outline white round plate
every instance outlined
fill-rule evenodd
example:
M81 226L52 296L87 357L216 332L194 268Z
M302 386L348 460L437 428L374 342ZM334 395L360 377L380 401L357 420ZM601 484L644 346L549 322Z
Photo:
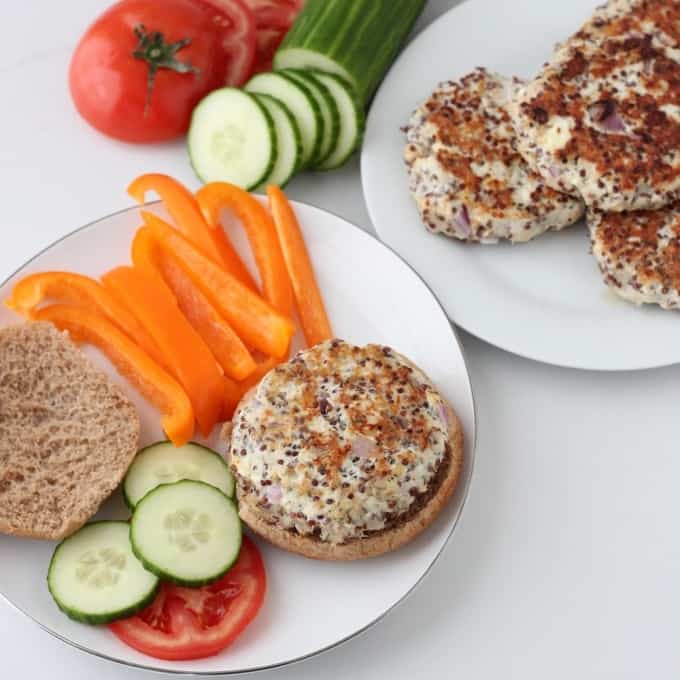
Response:
M680 362L680 323L677 315L654 307L638 308L618 298L605 287L590 252L585 226L582 222L559 233L546 234L527 244L468 245L425 231L409 193L407 175L403 160L404 137L400 129L420 102L426 99L439 82L460 77L480 65L504 74L528 78L537 73L557 41L564 40L591 15L597 0L572 0L563 3L534 0L470 0L446 13L414 39L390 71L372 105L364 141L361 167L364 193L370 216L380 237L417 270L439 298L451 320L473 334L497 346L526 357L568 367L609 370L639 369Z
M426 285L400 258L369 235L340 218L309 205L295 204L336 335L358 344L372 342L389 344L412 359L430 375L461 417L466 438L464 471L455 495L434 524L416 540L404 548L383 557L355 563L325 563L298 557L260 542L268 577L266 602L255 621L233 645L216 657L188 662L167 662L144 656L119 642L106 628L77 624L60 613L48 594L45 576L54 543L0 536L0 590L7 600L57 637L85 651L123 663L161 671L203 674L229 674L279 666L316 654L350 638L369 627L405 597L420 582L444 548L456 524L468 490L474 454L475 420L472 392L461 347L441 307ZM129 245L140 220L136 207L107 217L66 236L30 261L0 288L0 299L7 298L13 282L29 273L48 270L69 270L95 276L129 260ZM142 445L161 438L157 415L96 350L86 348L87 353L115 377L138 407L142 422ZM118 491L101 512L106 516L127 517ZM3 307L0 313L0 326L20 319ZM247 251L242 237L235 239L238 249Z

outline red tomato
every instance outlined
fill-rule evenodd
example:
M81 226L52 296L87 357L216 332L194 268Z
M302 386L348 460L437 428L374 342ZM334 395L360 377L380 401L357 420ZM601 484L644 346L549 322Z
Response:
M293 23L304 5L305 0L244 0L245 4L253 11L257 27L274 28L278 28L287 31Z
M255 51L256 32L252 12L239 0L123 0L110 8L96 20L81 39L72 57L69 76L71 94L78 111L90 124L107 135L129 142L150 142L170 139L181 135L187 130L193 108L206 93L225 84L239 86L251 75Z
M257 32L257 47L255 63L253 69L254 73L266 72L272 70L273 56L286 35L287 31L275 28L260 28Z
M305 0L244 0L245 4L252 10L257 28L257 47L254 68L255 73L271 70L273 56L288 31L294 22L304 5Z
M233 568L218 582L199 588L185 588L163 582L157 597L149 607L133 617L109 624L110 629L125 643L143 653L156 658L171 660L185 660L201 658L216 654L230 644L254 618L262 605L266 588L266 578L262 559L254 543L244 535L239 559Z

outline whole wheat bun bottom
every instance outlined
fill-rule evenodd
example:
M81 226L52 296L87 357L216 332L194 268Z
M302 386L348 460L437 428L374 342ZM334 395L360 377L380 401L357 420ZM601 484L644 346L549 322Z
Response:
M436 518L449 500L457 485L464 461L464 437L460 420L450 405L446 402L449 423L448 456L441 464L448 464L448 468L434 493L417 512L392 528L376 532L366 537L354 539L342 544L335 544L310 536L306 536L270 523L259 513L252 497L246 494L239 496L239 513L241 518L250 529L267 541L281 548L308 558L331 561L346 561L375 557L394 550L407 544L427 528ZM251 398L255 388L251 388L239 403L236 412Z

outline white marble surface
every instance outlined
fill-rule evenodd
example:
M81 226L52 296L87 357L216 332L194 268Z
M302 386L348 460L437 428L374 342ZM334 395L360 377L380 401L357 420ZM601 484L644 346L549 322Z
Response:
M479 445L471 494L458 529L440 561L420 588L386 619L363 636L321 656L286 669L264 673L262 678L301 680L316 678L428 678L432 677L544 679L603 678L677 678L680 670L677 642L680 606L680 494L679 416L680 368L613 374L565 370L522 360L463 334L479 411ZM0 117L5 138L0 146L1 225L4 242L0 254L0 277L4 278L30 254L82 223L130 203L123 192L124 181L137 171L160 170L194 181L178 146L142 155L138 149L114 147L82 127L82 149L60 149L60 158L53 157L65 127L81 125L69 111L61 109L58 96L64 89L64 55L90 19L108 2L104 0L0 2L0 24L3 28L3 58L0 70L3 98ZM31 680L48 676L53 680L140 679L148 674L96 659L61 644L0 600L0 642L2 678ZM343 170L315 177L299 177L290 188L292 196L337 212L370 230L360 190L357 161ZM454 4L451 0L429 0L421 27ZM455 59L456 45L445 57Z

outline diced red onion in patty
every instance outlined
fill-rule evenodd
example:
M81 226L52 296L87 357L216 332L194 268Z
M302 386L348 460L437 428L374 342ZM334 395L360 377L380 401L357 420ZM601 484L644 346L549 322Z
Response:
M266 495L269 501L273 504L277 504L281 501L282 497L282 488L278 485L272 485L267 488Z
M467 207L463 205L456 216L454 220L458 228L458 231L462 236L467 237L471 232L470 226L471 226L468 212Z
M357 435L352 442L352 455L361 458L368 458L374 454L376 447L375 442L371 439L362 435Z

